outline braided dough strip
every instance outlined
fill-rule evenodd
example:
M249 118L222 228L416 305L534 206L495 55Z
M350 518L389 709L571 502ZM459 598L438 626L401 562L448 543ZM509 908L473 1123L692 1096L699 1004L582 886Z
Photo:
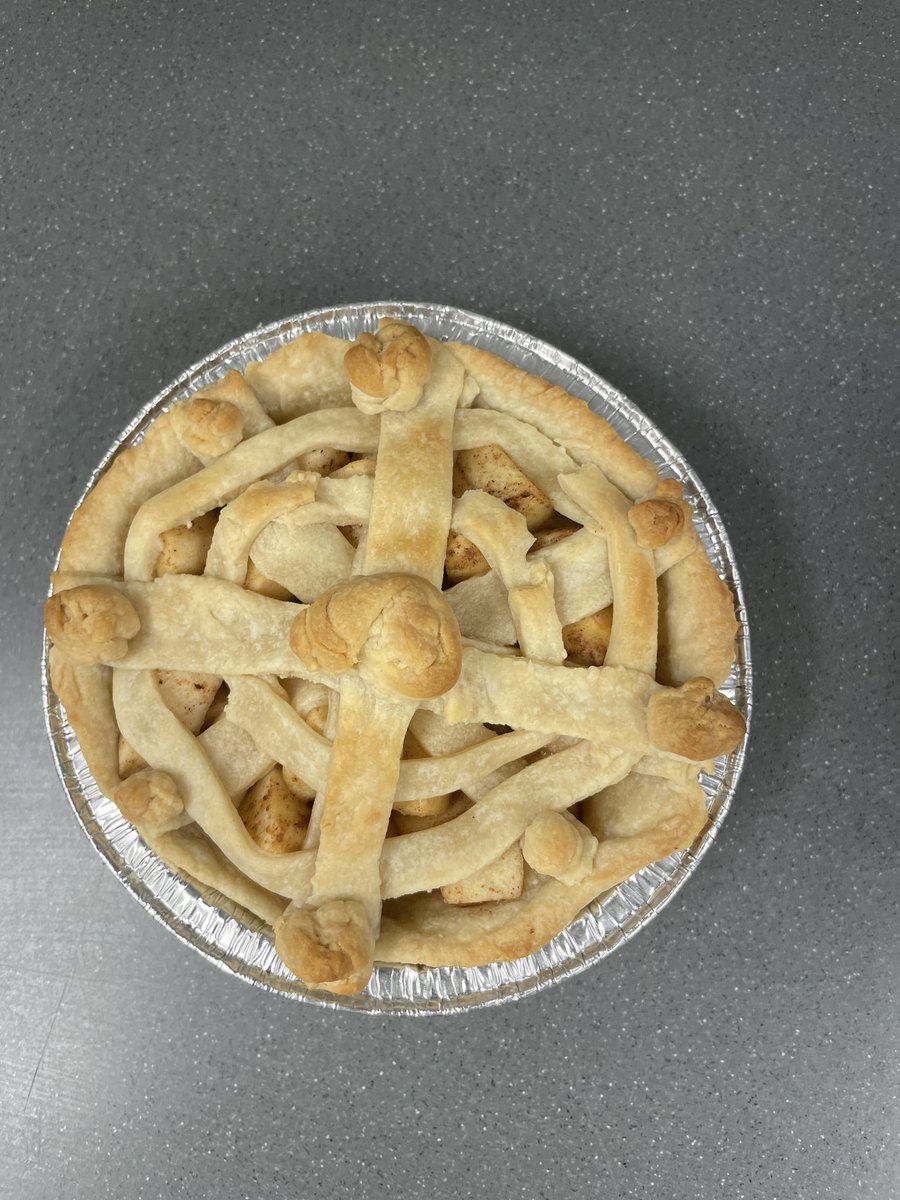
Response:
M545 563L526 560L526 555L534 540L522 515L509 507L501 500L482 491L470 490L455 502L453 509L453 527L479 548L508 592L507 600L518 644L526 657L561 664L566 656L560 620L554 601L554 577Z
M616 486L632 499L652 494L658 483L658 471L626 443L604 419L590 409L587 404L541 378L530 374L490 353L471 345L453 343L449 346L478 384L480 392L474 404L528 420L554 441L563 443L577 463L594 462Z

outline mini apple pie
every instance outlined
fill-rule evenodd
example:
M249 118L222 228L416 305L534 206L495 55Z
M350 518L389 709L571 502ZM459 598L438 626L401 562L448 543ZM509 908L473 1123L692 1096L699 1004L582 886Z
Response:
M352 343L320 333L306 333L240 373L233 370L157 417L140 442L119 454L77 510L66 533L45 614L52 679L96 782L172 869L221 893L270 924L283 963L310 987L348 994L364 990L375 962L469 966L522 957L547 943L601 892L695 840L707 820L699 770L743 739L744 718L718 690L732 664L736 626L733 601L700 542L679 484L663 477L581 401L473 345L438 343L409 325L390 319Z

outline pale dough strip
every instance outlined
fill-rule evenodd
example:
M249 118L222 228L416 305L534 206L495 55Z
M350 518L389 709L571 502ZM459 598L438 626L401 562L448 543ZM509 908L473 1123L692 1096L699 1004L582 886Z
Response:
M77 735L80 748L93 778L105 796L112 796L120 781L118 753L119 734L112 702L112 672L110 666L73 664L57 646L51 646L49 660L51 685L66 710L66 717Z
M251 735L262 757L280 762L301 777L314 789L325 788L331 747L328 740L316 733L289 703L279 697L264 681L251 677L235 676L227 679L230 690L226 717ZM394 799L395 804L409 803L432 796L461 790L507 763L543 747L553 735L517 731L494 737L485 730L486 741L442 757L402 760Z
M375 955L382 962L417 963L428 966L476 966L492 962L514 960L536 951L567 926L590 902L646 866L690 845L705 825L706 813L699 787L685 790L679 806L666 805L652 824L627 836L609 838L596 846L591 872L577 884L571 885L537 876L520 899L461 908L446 905L438 894L417 894L386 904Z
M249 485L270 474L310 450L330 446L358 453L372 453L378 445L379 419L351 409L330 409L309 413L245 440L204 469L183 479L186 469L178 458L177 482L144 501L133 518L124 547L124 574L126 578L151 579L162 534L236 498ZM453 449L464 449L499 441L516 459L521 468L565 510L570 506L555 480L560 471L575 469L574 462L533 428L511 417L474 410L459 410L453 434ZM557 461L558 469L549 471L545 463L549 451ZM393 507L398 509L397 496L406 494L401 480L401 490L393 493ZM384 414L401 420L410 414ZM187 453L171 435L182 456ZM451 503L448 483L446 505Z
M602 753L586 743L577 744L528 766L490 791L485 797L467 811L442 825L387 840L382 860L383 895L388 898L451 884L492 863L520 837L529 823L544 809L563 810L628 774L635 755Z
M233 674L267 674L282 677L297 677L328 682L328 678L306 670L289 647L290 626L303 606L258 595L230 582L207 576L169 575L147 582L100 579L87 576L57 577L58 590L87 583L100 584L120 591L131 601L141 621L141 630L130 642L126 656L115 663L117 668L128 670L166 669L223 676ZM191 628L185 628L183 613L191 612Z
M561 624L566 625L608 606L613 601L606 539L587 529L579 529L565 539L532 552L529 561L546 563L554 576L554 600ZM502 603L503 585L495 573L491 572L462 581L446 591L445 596L453 608L464 636L505 645L512 645L517 638L511 616ZM654 570L658 579L694 552L699 543L692 525L688 534L681 534L653 553ZM711 674L703 670L693 670L693 674Z
M386 700L357 674L347 674L341 680L337 727L328 772L309 903L313 908L332 899L355 899L362 904L373 927L377 931L381 908L380 860L399 772L403 741L416 703Z
M648 739L646 714L648 699L659 688L649 676L621 667L575 668L531 661L518 657L488 653L465 645L460 680L448 694L425 705L452 723L478 721L583 738L601 746L650 754L658 752Z
M554 601L560 624L565 625L607 606L612 599L606 540L585 529L578 529L567 538L532 552L529 562L544 564L551 571L554 581ZM516 630L508 607L503 604L504 584L496 572L492 570L483 575L464 580L447 590L444 595L453 609L464 636L511 646L516 640Z
M565 491L585 511L596 532L606 535L613 597L613 622L605 662L609 667L623 666L643 672L652 678L656 672L658 611L656 578L652 553L638 546L628 520L629 501L593 464L587 464L577 473L563 477L560 482Z
M271 474L309 450L330 447L356 452L370 453L377 447L379 419L366 416L354 410L332 409L307 414L281 426L275 426L241 443L209 466L145 501L136 514L127 537L124 554L124 573L127 578L150 580L160 547L160 535L167 530L190 521L214 508L223 506L263 476Z
M372 476L356 475L342 478L324 477L319 480L316 490L315 502L306 509L298 510L278 518L275 524L286 529L294 529L306 524L323 522L338 525L354 525L368 523L372 503L373 481Z
M452 343L450 349L464 364L479 386L480 392L474 403L516 417L522 417L535 425L555 442L563 443L576 462L595 462L613 483L633 500L652 494L658 483L658 472L652 464L644 459L618 435L608 422L590 409L587 404L544 379L528 373L495 355L471 345Z
M527 560L526 556L534 541L523 516L498 498L479 490L469 490L453 504L453 527L480 549L507 591L507 603L520 649L527 657L554 663L562 663L566 657L560 620L554 602L554 577L546 564Z
M275 519L262 530L250 549L250 557L262 572L302 600L311 600L351 575L354 549L339 530L339 526L360 526L368 523L372 494L372 479L363 475L344 479L323 478L318 485L314 502Z
M258 916L271 925L284 910L288 900L253 882L239 871L211 841L195 825L150 837L142 832L141 837L153 851L177 872L185 873L201 884L213 888Z
M64 537L60 551L59 571L118 576L122 574L124 549L129 528L138 509L154 496L199 471L200 464L197 458L181 444L174 430L171 413L164 413L147 429L141 442L122 451L117 455L75 512Z
M432 368L421 397L414 408L402 412L382 411L370 518L362 574L401 573L417 575L441 588L452 507L454 421L466 376L460 364L439 343L431 342Z
M227 714L201 733L198 739L212 766L229 796L236 801L276 763L275 757L261 751L252 737L236 723L229 719Z
M333 676L305 668L290 648L290 628L302 606L261 596L227 582L209 577L166 576L149 583L91 580L120 591L130 599L141 621L141 630L130 641L126 655L114 664L122 671L169 669L223 676L265 674L286 678L297 677L334 685ZM643 753L656 753L647 733L646 708L651 694L662 689L649 676L623 667L573 668L528 660L512 655L490 653L464 644L460 680L444 697L421 703L451 722L477 721L546 733L564 734ZM192 611L191 632L185 631L179 615L186 609ZM72 582L61 576L61 588Z
M245 377L267 413L277 422L285 422L314 409L327 409L350 404L350 386L343 368L343 360L350 343L337 337L315 331L302 334L280 346L262 360L249 363L245 369Z
M206 561L205 574L243 585L247 572L250 549L257 537L270 522L302 506L312 508L319 476L304 472L300 478L275 483L264 481L253 484L234 500L223 508L219 515Z
M303 851L281 855L268 854L257 846L248 833L233 803L200 743L165 706L150 672L116 671L113 680L113 692L116 715L121 733L150 766L171 776L189 814L234 865L253 881L270 891L291 898L306 892L311 874L311 856Z
M143 625L116 666L123 670L175 669L223 676L265 674L334 683L327 674L308 671L290 649L289 630L301 606L260 596L229 583L207 577L169 576L147 583L95 580L125 593L137 611ZM570 735L644 753L654 753L646 731L646 703L658 686L646 675L619 667L577 669L484 651L465 645L460 680L444 697L422 703L451 722L470 721L509 725L538 732ZM185 608L192 610L192 629L188 636L178 616Z
M501 446L526 476L549 496L558 512L577 520L577 511L559 485L559 476L577 470L579 464L561 448L532 425L504 413L472 408L458 411L454 431L454 451L473 449L487 445L496 444Z

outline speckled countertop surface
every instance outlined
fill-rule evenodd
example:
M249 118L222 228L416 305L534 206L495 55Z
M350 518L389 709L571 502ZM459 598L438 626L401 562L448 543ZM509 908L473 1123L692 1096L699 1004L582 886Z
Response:
M2 335L2 773L6 794L0 854L0 1195L6 1198L392 1196L760 1198L898 1195L898 994L897 623L889 589L897 526L896 219L896 29L893 4L552 4L170 4L37 3L4 9ZM635 941L580 978L514 1006L443 1020L376 1020L317 1011L264 996L215 970L148 918L91 851L64 801L44 739L38 686L39 596L69 511L95 461L140 406L181 369L235 334L281 315L336 301L390 297L446 301L498 316L561 346L604 374L654 417L698 470L723 512L743 571L753 623L758 705L750 760L730 818L695 879Z

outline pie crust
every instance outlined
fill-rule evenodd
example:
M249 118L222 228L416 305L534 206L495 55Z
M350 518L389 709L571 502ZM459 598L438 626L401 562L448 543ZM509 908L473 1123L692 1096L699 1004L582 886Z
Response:
M243 372L230 372L156 418L141 442L119 454L76 511L63 542L46 615L52 680L99 786L171 868L219 891L272 925L280 958L309 986L347 995L365 988L375 962L464 967L522 957L545 944L597 896L648 864L692 844L707 818L697 773L744 738L744 718L719 691L734 657L735 603L706 555L678 482L661 476L580 400L474 345L436 341L390 318L352 343L321 333L305 333Z

